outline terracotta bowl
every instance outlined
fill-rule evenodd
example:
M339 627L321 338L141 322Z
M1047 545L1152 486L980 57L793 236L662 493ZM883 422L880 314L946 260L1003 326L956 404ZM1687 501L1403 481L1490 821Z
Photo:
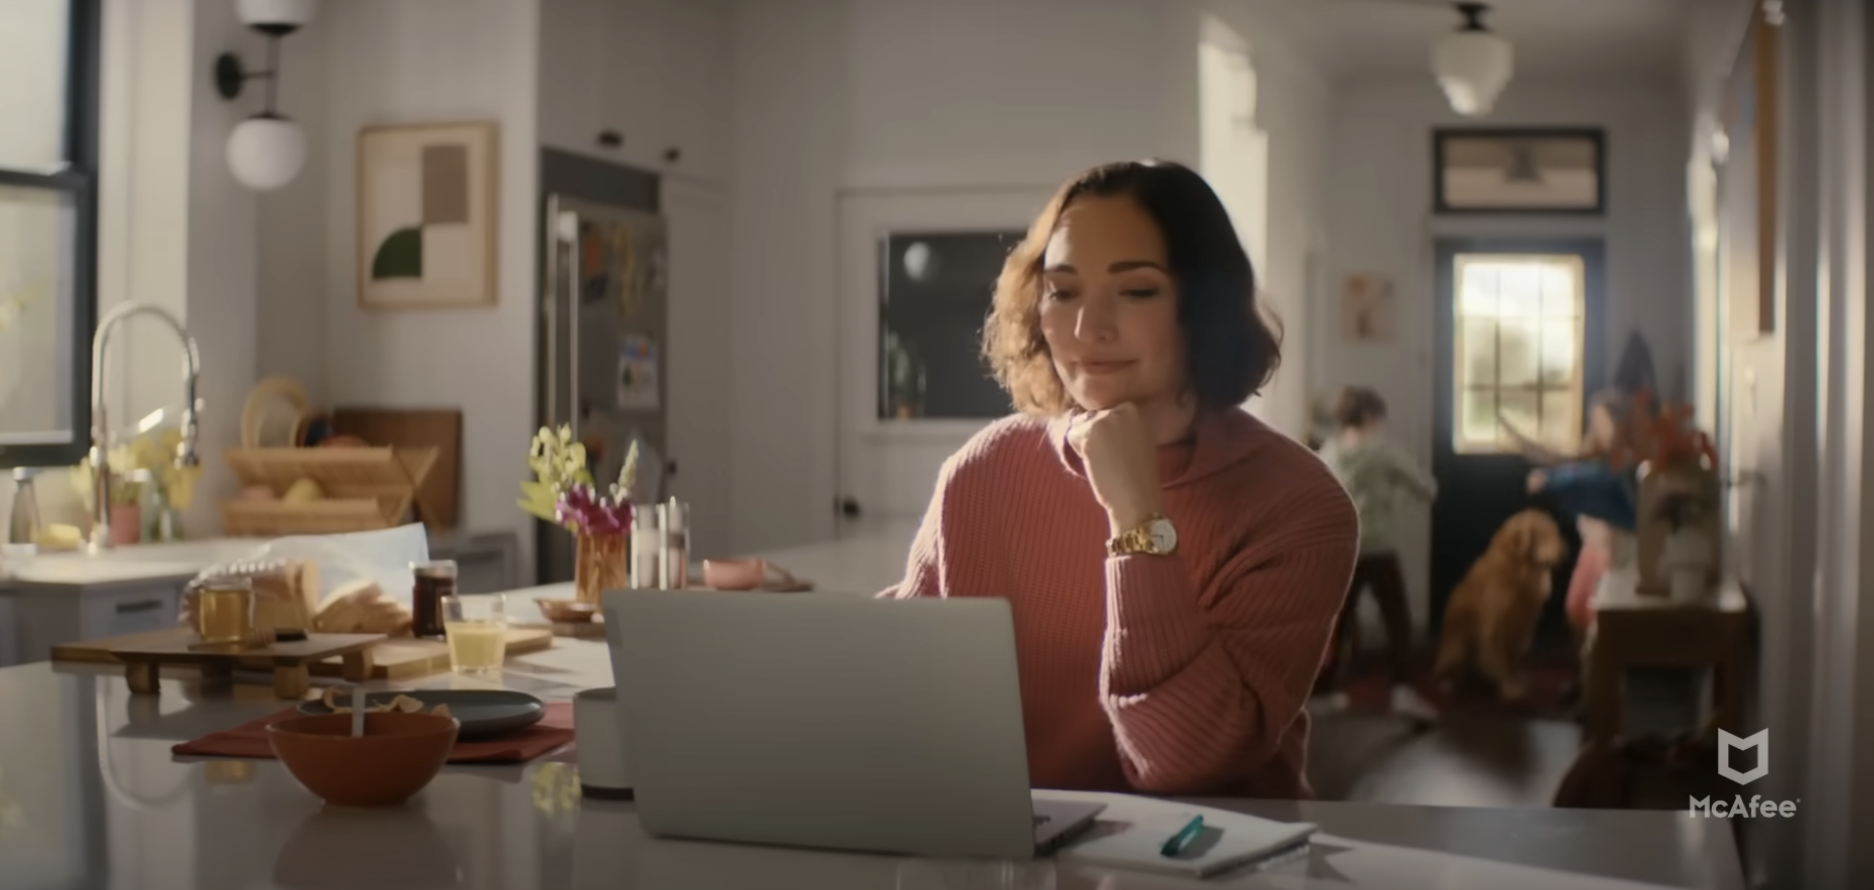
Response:
M567 599L540 599L535 602L545 618L552 622L563 623L572 623L591 622L598 611L599 604Z
M704 560L702 564L705 586L719 590L754 590L763 586L767 579L767 563L760 559L722 559L718 560Z
M430 783L451 753L461 724L455 718L422 713L367 713L364 737L351 737L351 714L343 713L290 718L268 725L268 735L273 752L302 785L329 804L340 806L393 806L402 804Z

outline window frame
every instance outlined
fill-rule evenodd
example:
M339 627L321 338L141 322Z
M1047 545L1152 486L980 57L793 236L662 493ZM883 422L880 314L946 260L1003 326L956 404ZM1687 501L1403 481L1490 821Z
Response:
M1453 455L1519 454L1520 448L1500 430L1491 442L1472 440L1463 434L1463 413L1468 393L1492 392L1499 416L1505 392L1529 393L1535 396L1537 428L1521 432L1559 453L1571 453L1579 444L1573 440L1584 424L1590 347L1586 328L1589 297L1589 265L1586 256L1563 252L1467 252L1460 250L1452 254L1453 296L1451 372L1452 419L1449 447ZM1568 317L1575 350L1572 373L1567 384L1543 384L1540 354L1548 320L1564 318L1539 312L1536 378L1529 384L1506 384L1501 381L1502 342L1501 315L1494 329L1492 381L1485 383L1473 382L1463 368L1466 359L1462 289L1464 265L1467 257L1497 262L1571 259L1575 277L1574 312ZM1572 412L1569 443L1544 441L1542 430L1544 394L1569 393Z
M97 315L99 167L100 151L102 58L102 0L66 0L68 12L64 148L62 168L52 172L25 171L0 166L0 185L42 190L71 197L74 216L70 294L75 304L72 308L72 346L71 441L53 444L0 444L0 468L71 466L88 454L91 436L92 344Z

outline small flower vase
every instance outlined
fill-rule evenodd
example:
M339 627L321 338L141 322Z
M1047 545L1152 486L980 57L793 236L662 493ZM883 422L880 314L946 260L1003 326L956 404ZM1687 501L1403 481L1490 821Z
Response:
M629 534L624 532L594 534L576 533L577 547L575 574L576 599L580 602L598 604L605 590L627 588L626 557Z
M142 511L139 504L115 504L110 507L110 545L115 546L126 546L138 544L142 539Z
M1715 554L1703 529L1697 526L1687 526L1673 531L1666 539L1658 566L1659 574L1668 580L1672 601L1679 604L1694 605L1708 602L1716 590L1710 575Z

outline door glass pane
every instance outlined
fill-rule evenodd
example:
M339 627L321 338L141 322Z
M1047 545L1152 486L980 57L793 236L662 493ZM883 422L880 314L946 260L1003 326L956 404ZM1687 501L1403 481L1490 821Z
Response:
M74 363L71 276L75 212L67 195L42 190L0 186L0 445L57 444L71 441L71 407Z
M1456 444L1457 450L1475 450L1480 446L1487 446L1495 442L1499 436L1500 426L1497 419L1496 392L1486 388L1460 390L1459 415L1460 419L1459 440Z
M1574 389L1546 390L1541 394L1541 427L1539 433L1535 433L1546 446L1563 453L1572 453L1580 447L1581 437L1580 399Z
M1009 250L1022 238L1022 232L990 232L958 233L894 233L883 240L883 278L879 301L879 415L880 419L950 418L998 419L1010 411L1009 398L993 378L981 356L982 328L990 307L994 284Z
M1576 335L1577 329L1574 319L1559 319L1549 318L1543 323L1541 339L1541 383L1546 386L1570 384L1574 379L1581 346Z
M1459 289L1457 312L1460 317L1495 317L1498 313L1498 266L1460 257L1457 264Z
M0 59L4 59L4 75L0 80L0 168L38 172L57 170L64 158L64 145L69 3L64 0L8 0L0 3ZM0 241L0 250L8 249Z
M1537 378L1540 323L1527 316L1503 318L1499 326L1498 382L1505 386L1534 386Z
M1562 317L1574 317L1579 315L1581 310L1581 270L1578 258L1567 258L1572 261L1552 262L1544 265L1541 271L1542 309L1544 315Z
M1496 332L1497 325L1493 318L1467 318L1462 320L1461 339L1459 346L1461 350L1458 366L1460 386L1494 383L1497 377Z
M1503 390L1498 393L1498 404L1502 419L1510 424L1525 435L1536 435L1541 426L1538 414L1539 404L1537 393L1532 390Z
M1528 317L1536 315L1541 311L1541 265L1529 262L1511 261L1497 265L1499 286L1499 313L1504 317Z

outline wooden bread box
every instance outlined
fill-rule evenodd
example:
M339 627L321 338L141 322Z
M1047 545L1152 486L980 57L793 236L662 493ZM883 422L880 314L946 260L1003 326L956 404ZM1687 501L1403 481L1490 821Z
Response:
M274 493L274 499L238 498L224 500L221 505L225 534L237 537L262 537L340 533L386 529L406 523L411 516L416 492L437 463L439 448L433 447L380 447L248 448L229 450L224 456L245 489L263 485ZM300 479L310 479L324 492L324 499L289 503L279 498Z

